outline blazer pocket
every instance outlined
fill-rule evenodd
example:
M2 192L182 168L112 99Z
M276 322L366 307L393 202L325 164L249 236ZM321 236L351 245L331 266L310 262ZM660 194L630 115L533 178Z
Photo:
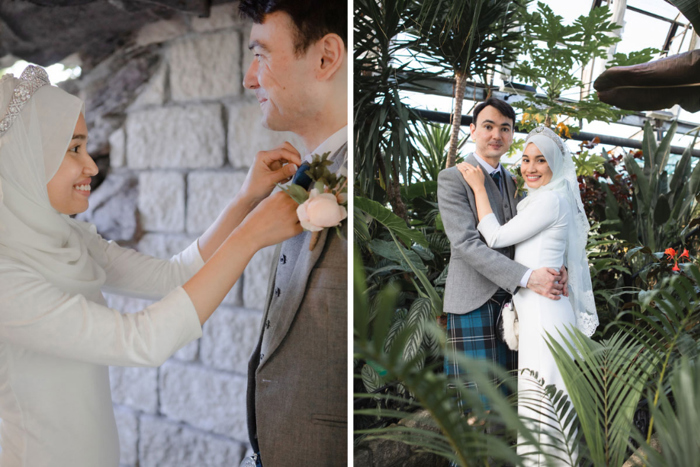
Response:
M347 428L347 420L345 417L326 414L312 414L312 424L327 426L341 428Z

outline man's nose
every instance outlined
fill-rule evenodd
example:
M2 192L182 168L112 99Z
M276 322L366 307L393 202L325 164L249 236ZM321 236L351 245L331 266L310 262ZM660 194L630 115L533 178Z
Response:
M254 89L258 87L257 74L257 60L254 58L244 76L243 85L246 89Z

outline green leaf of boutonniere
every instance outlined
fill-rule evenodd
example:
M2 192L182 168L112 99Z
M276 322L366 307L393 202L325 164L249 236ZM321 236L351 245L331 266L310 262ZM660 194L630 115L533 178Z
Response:
M287 192L291 198L299 204L303 204L307 200L309 196L308 192L300 186L295 184L291 184L287 187L282 189Z

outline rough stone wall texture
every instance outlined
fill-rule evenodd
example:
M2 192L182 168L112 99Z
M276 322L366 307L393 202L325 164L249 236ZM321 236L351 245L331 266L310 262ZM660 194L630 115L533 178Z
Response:
M160 63L146 84L135 90L121 116L101 115L117 128L108 135L110 168L104 183L91 195L92 208L82 217L96 224L101 235L157 257L166 259L184 249L202 233L237 192L257 151L269 149L289 140L303 153L300 141L290 134L270 132L261 126L259 109L252 92L242 89L243 76L252 58L246 49L250 25L237 17L237 3L213 6L211 18L179 18L150 24L137 33L135 46L155 50ZM258 332L274 248L268 248L257 253L239 281L203 329L203 337L180 350L160 368L110 368L112 388L121 447L121 466L128 467L236 466L249 448L245 417L246 366ZM123 312L137 312L151 302L147 300L109 295L109 305ZM108 80L116 73L102 73L99 80Z

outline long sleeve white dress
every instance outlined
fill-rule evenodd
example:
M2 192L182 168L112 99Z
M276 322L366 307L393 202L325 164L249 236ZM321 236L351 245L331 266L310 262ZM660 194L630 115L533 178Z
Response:
M565 328L576 326L575 316L568 297L561 296L560 300L552 300L522 287L513 297L519 320L519 368L518 389L519 399L518 412L520 416L533 420L529 425L536 430L551 433L543 423L550 421L533 409L532 391L535 387L532 379L525 370L536 372L546 385L555 384L557 388L566 392L564 383L545 340L546 332L561 342L560 330L566 334ZM572 226L570 212L562 195L554 191L540 195L506 224L500 226L494 214L484 217L477 227L490 247L499 248L515 245L515 261L534 270L543 267L558 269L564 264L568 230ZM544 456L527 456L528 465L546 465ZM554 443L561 445L562 440L542 434L539 441L545 444ZM525 455L532 451L531 446L518 445L518 454ZM562 455L558 450L550 450L553 454Z
M110 392L108 365L139 366L158 366L178 349L201 336L201 325L189 296L180 286L203 266L196 242L169 261L156 259L106 241L87 227L79 232L93 257L106 273L105 289L122 294L164 298L138 313L122 314L107 307L103 296L99 291L89 296L67 294L49 282L41 274L17 260L0 255L0 467L116 467L119 463L119 445Z

